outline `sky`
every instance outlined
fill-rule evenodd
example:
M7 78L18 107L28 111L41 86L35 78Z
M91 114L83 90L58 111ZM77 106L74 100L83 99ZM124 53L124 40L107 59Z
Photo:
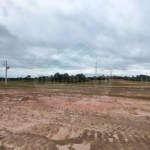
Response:
M0 70L0 76L5 76L5 68L2 62L7 60L10 67L8 71L8 76L12 76L17 77L31 75L31 76L50 75L58 72L63 73L67 72L71 75L72 74L82 73L88 76L91 75L95 75L95 64L97 61L97 75L103 75L101 74L109 75L111 71L113 75L129 76L141 74L146 74L150 75L150 0L83 0L48 0L0 0L0 63L1 61Z

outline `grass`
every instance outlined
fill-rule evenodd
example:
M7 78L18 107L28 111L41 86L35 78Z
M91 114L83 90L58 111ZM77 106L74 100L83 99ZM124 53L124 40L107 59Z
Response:
M0 148L0 150L5 150L5 149L4 145L1 145Z
M30 81L24 81L23 83L20 81L8 81L8 84L6 85L4 85L4 82L0 82L0 87L28 87L34 87L35 85L44 86L72 86L83 87L92 86L92 87L96 85L99 87L122 87L129 88L127 87L134 88L150 88L150 84L148 81L147 86L145 82L137 81L133 81L117 80L111 80L111 83L109 84L102 83L99 79L99 82L98 80L95 85L93 81L92 81L84 83L61 83L47 82L43 84L41 83L39 84L38 82Z
M141 82L135 81L116 80L115 79L112 83L112 85L108 84L104 84L98 83L98 85L96 88L95 85L91 82L84 84L80 83L76 84L71 83L59 84L52 85L51 83L39 84L35 84L33 81L29 82L14 81L8 82L8 84L4 86L4 82L1 82L0 85L0 89L21 89L25 90L29 93L33 90L35 89L38 90L41 92L44 90L45 93L49 93L45 91L51 88L51 93L48 94L57 94L61 93L73 95L90 95L88 96L96 95L103 96L101 95L106 95L116 97L120 97L137 99L150 100L150 94L146 93L144 93L144 90L137 91L135 90L131 92L130 89L134 89L132 88L139 89L143 89L150 90L150 83L147 84L147 86L143 86L146 84ZM104 90L99 89L97 88L104 88ZM116 89L121 89L121 88L125 90L118 90ZM37 85L38 85L37 88L35 88L36 86ZM140 93L139 95L137 94Z
M34 87L34 82L25 82L21 83L20 81L11 81L7 83L7 85L4 84L4 82L1 82L0 85L0 89L14 88L23 87Z

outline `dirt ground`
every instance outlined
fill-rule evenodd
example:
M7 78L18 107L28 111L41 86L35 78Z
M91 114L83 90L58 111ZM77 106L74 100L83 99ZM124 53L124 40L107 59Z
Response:
M31 88L27 89L20 88L0 90L0 150L6 149L7 150L150 150L150 100L134 99L122 97L113 97L106 95L97 95L91 94L85 95L77 93L78 94L71 94L65 90L47 89L41 89Z

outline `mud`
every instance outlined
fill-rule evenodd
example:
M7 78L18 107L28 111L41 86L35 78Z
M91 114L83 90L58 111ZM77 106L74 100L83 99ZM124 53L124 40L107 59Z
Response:
M142 150L150 150L150 101L146 100L139 100L128 98L114 97L98 95L93 95L71 94L63 91L47 89L37 90L33 88L31 89L12 89L0 90L0 150L3 146L7 150L38 150L77 150Z

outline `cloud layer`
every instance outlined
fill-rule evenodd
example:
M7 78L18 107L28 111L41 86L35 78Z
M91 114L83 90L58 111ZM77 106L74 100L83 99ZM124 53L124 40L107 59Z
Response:
M0 51L1 53L0 58L1 62L7 60L11 68L8 72L15 76L23 74L29 74L33 75L42 74L41 69L50 64L58 58L59 58L57 49L64 49L69 50L77 44L81 43L92 50L95 53L101 57L101 59L98 63L98 73L101 74L108 73L111 68L114 74L126 75L133 75L141 73L145 74L146 72L150 75L150 63L149 59L150 53L150 8L149 10L150 4L148 0L143 1L141 0L105 0L107 1L99 0L88 0L84 1L78 0L74 1L66 0L62 1L58 0L49 0L51 1L43 0L25 0L21 1L17 0L6 0L4 1L0 1ZM73 64L70 68L62 69L61 72L69 72L73 74L81 71L86 74L94 74L94 70L95 60L91 59L87 54L81 60ZM44 74L50 74L60 70L49 70ZM4 68L1 67L0 76L4 75Z

